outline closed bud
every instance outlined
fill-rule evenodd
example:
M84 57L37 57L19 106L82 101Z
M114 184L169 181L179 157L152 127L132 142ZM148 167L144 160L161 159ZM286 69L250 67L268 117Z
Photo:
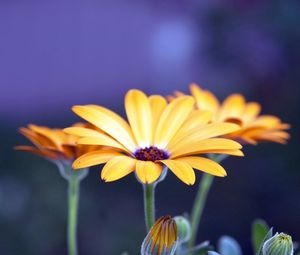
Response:
M174 219L176 223L177 229L177 235L179 239L179 242L185 243L186 242L190 239L191 232L191 228L190 223L185 217L181 216L175 216Z
M174 255L177 245L177 229L175 221L171 216L163 216L157 220L145 238L142 244L141 251L141 255Z
M293 255L293 244L291 236L287 235L288 234L280 233L281 234L276 233L275 235L266 241L263 245L262 250L262 254L265 255Z

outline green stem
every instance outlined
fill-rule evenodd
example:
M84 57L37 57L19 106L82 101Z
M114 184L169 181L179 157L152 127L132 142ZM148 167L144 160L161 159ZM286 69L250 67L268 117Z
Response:
M70 179L69 177L68 184L69 184L68 191L68 227L67 231L68 243L68 254L71 255L77 255L77 238L76 234L77 230L77 222L78 210L79 194L80 182L79 177L77 173L71 172Z
M192 248L195 244L196 239L199 225L203 212L207 198L210 189L214 178L212 175L204 173L200 183L198 191L196 197L193 209L192 208L191 221L191 237L189 241L189 248Z
M204 173L200 182L197 194L195 199L194 204L191 215L191 236L189 241L188 246L190 249L194 247L196 241L199 225L202 217L208 194L211 188L214 178L212 175ZM216 162L221 162L227 156L223 155L210 155L210 158Z
M155 184L145 184L143 185L144 195L144 204L145 220L147 231L151 230L150 229L153 225L155 221L155 196L154 198L155 192Z

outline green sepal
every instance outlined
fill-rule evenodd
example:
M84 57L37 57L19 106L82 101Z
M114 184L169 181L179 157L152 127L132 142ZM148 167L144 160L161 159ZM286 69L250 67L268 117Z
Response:
M257 255L262 255L263 253L262 254L262 249L264 242L271 238L273 235L273 228L270 228L270 229L264 238L258 252L257 251Z
M257 219L253 222L252 227L252 243L253 249L256 255L258 253L261 247L270 228L269 227L266 222L261 219Z
M174 219L176 223L177 229L177 235L180 243L185 243L189 241L191 234L191 228L189 220L185 217L181 216L175 216Z
M76 170L72 169L72 167L71 162L67 161L60 161L62 162L57 161L59 162L54 162L57 166L61 175L65 180L69 181L73 178L76 178L79 182L88 176L89 170L88 168L80 169Z

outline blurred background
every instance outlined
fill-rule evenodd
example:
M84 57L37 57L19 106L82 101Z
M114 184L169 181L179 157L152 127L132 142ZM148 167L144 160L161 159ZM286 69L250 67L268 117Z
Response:
M292 125L292 138L287 145L267 144L245 147L246 158L229 158L223 164L228 171L228 177L216 180L211 192L198 237L198 241L211 240L213 244L223 234L231 235L240 242L246 255L251 254L250 225L255 218L261 217L278 231L286 231L300 242L300 199L299 142L300 22L300 2L296 0L219 0L185 1L181 0L75 1L63 0L43 1L0 0L0 127L1 134L0 157L0 254L9 255L66 254L65 228L66 224L66 183L60 176L55 166L35 156L13 150L13 145L29 144L17 131L18 127L32 123L54 127L65 127L79 120L70 110L71 105L93 103L103 105L123 114L123 96L129 88L138 88L150 93L170 94L175 90L188 91L189 83L196 82L223 98L233 92L243 93L249 101L255 100L262 104L264 113L275 114ZM127 250L131 255L139 254L139 247L145 235L143 217L142 188L132 176L107 185L99 179L100 166L91 169L89 177L82 183L79 228L79 247L81 255L118 255ZM188 187L169 174L166 181L158 186L157 215L178 215L190 210L196 191L196 186Z

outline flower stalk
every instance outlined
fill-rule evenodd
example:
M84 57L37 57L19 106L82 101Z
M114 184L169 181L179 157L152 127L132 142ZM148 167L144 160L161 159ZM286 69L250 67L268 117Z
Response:
M155 184L153 183L151 184L145 184L143 185L144 201L144 208L145 218L146 228L148 232L153 225L155 221Z
M74 171L71 166L72 165L66 164L57 164L59 168L61 176L68 181L68 208L67 237L68 255L78 255L77 240L77 233L78 211L79 206L80 188L80 184L81 180L85 178L88 174L88 169L83 169L78 171Z
M192 211L191 218L191 237L188 244L188 247L191 248L195 245L196 238L199 226L200 221L203 213L207 198L209 192L213 182L214 177L212 175L204 173L200 182L199 188L196 197Z
M75 174L77 173L71 174L68 184L69 185L68 190L68 227L67 231L68 243L68 249L69 255L76 255L78 254L77 247L77 225L78 211L79 193L80 185L80 181L77 174Z
M192 210L191 217L191 235L190 239L188 243L188 246L190 249L194 247L200 223L206 203L209 191L210 191L214 178L212 175L204 173L200 182L197 194L194 203ZM216 162L219 163L228 156L224 155L210 155L210 158Z

